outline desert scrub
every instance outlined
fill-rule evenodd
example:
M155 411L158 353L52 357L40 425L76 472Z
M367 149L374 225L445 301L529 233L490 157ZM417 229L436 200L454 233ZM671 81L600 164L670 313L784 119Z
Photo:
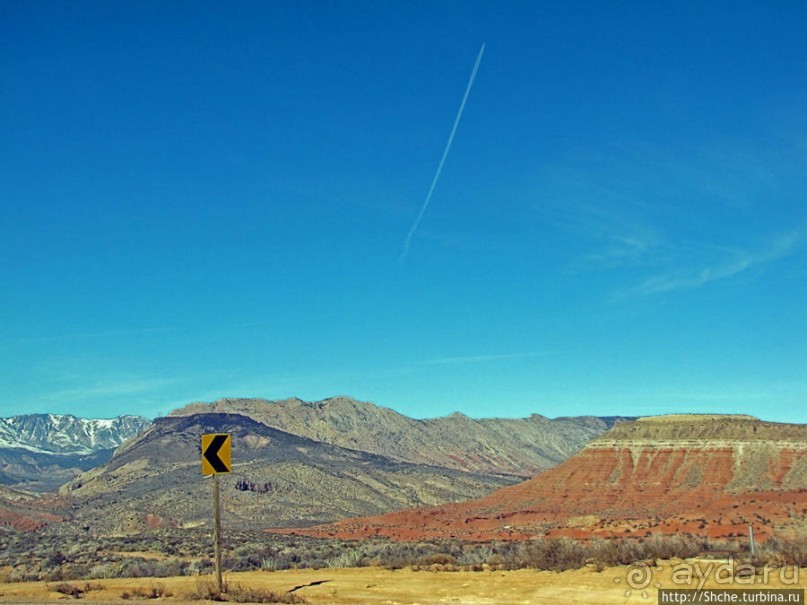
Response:
M587 556L585 547L577 541L567 538L531 541L518 550L517 554L520 558L515 561L516 567L522 567L556 571L563 571L582 567L585 563Z
M121 599L125 600L134 599L155 599L174 596L172 595L174 594L167 590L165 586L161 584L154 584L148 587L136 587L123 592L121 595Z
M259 588L243 587L235 585L229 588L225 596L227 601L239 603L270 603L293 604L304 604L308 602L301 596L291 593L279 593Z
M444 553L436 553L421 557L416 564L411 567L416 571L422 570L427 571L459 571L461 568L457 564L456 557L450 554Z
M773 536L765 546L763 554L770 563L775 564L791 565L801 567L807 567L807 536L793 537L781 537Z
M61 583L52 587L47 587L52 591L77 599L82 597L87 592L93 588L88 584L83 588L73 584L67 583Z
M213 560L206 558L192 560L185 568L185 575L200 575L209 571L215 566Z
M469 567L474 566L480 566L486 564L490 564L490 558L494 555L494 551L487 545L470 545L472 547L464 548L458 559L458 564Z
M93 579L106 579L119 578L123 577L123 574L125 566L122 562L110 563L104 563L97 565L90 569L89 577Z
M258 588L244 587L238 584L231 585L225 581L221 592L213 582L207 581L198 581L195 590L187 595L190 600L208 600L220 602L254 603L304 604L308 602L302 597L291 592L281 593Z
M361 565L364 559L363 551L351 549L342 552L328 560L327 566L331 568L349 568L362 566Z
M260 532L232 531L225 536L223 547L224 568L229 571L280 570L301 568L351 567L369 565L388 568L421 567L429 556L443 554L454 557L454 562L434 564L476 570L533 568L548 569L569 569L591 563L609 566L659 559L686 558L696 555L724 556L728 553L748 552L747 538L743 536L719 542L709 542L700 537L647 535L576 542L567 538L469 543L456 540L429 540L413 543L401 543L380 539L353 541L267 534ZM212 566L212 541L208 529L156 530L133 536L114 537L96 536L91 532L46 529L32 534L13 532L0 533L0 566L19 581L42 580L58 583L93 578L195 576L209 572ZM791 536L787 539L776 537L765 543L760 553L772 561L805 564L806 539ZM178 553L165 558L166 551Z

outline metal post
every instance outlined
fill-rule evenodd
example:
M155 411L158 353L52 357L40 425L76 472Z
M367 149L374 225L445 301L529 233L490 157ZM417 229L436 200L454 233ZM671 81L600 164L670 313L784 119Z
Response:
M749 529L749 537L750 555L753 560L755 557L755 546L753 530L753 527L750 523L748 527Z
M213 474L213 481L214 520L214 544L215 570L218 588L219 592L224 592L222 577L221 560L221 535L220 512L220 498L219 479L218 474Z

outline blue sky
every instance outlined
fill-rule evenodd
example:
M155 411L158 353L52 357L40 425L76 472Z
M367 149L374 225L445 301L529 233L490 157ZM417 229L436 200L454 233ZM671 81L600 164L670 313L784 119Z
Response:
M185 2L11 2L0 6L0 415L48 411L105 417L124 413L161 414L185 403L227 396L319 399L343 393L417 417L439 416L457 410L473 416L658 414L683 411L749 413L771 420L807 422L807 43L804 2ZM445 147L481 44L487 46L440 178L403 262L398 262Z

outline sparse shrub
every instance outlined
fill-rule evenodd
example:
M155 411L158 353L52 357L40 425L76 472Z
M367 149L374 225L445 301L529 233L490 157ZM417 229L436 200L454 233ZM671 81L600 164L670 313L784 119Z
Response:
M417 561L419 554L413 545L406 543L400 543L398 544L391 544L384 547L377 555L377 561L380 566L389 569L401 569L413 564Z
M61 551L57 550L47 557L43 565L46 569L50 569L57 568L67 561L67 558Z
M358 550L346 550L329 560L327 566L333 568L351 568L360 566L364 558L364 554Z
M199 575L213 567L214 564L212 560L204 558L190 562L185 568L185 575Z
M45 581L52 582L56 582L64 580L69 578L65 578L63 571L60 567L49 572L42 574Z
M134 599L156 599L164 597L170 597L174 595L171 592L167 591L164 585L160 584L156 584L149 587L136 587L121 594L121 598L125 600Z
M420 564L429 566L434 565L451 565L456 564L456 558L450 554L444 553L435 553L429 555L423 556L419 561Z
M192 600L210 600L219 602L226 600L223 594L213 582L209 581L197 580L195 588L192 592L188 594L188 598ZM224 587L226 593L226 582Z
M587 567L588 567L593 571L600 573L604 571L605 570L605 566L604 564L600 562L593 561L589 563L587 563Z
M489 559L494 555L493 550L489 547L485 545L470 545L463 550L458 560L458 564L470 567L477 566L481 569L481 564L489 563Z
M618 546L614 540L595 539L588 544L588 556L591 561L609 566L618 564L619 559L618 552Z
M82 597L84 595L85 591L81 588L72 584L66 583L61 583L51 589L54 591L77 599Z
M304 604L308 602L302 597L293 593L278 593L259 588L245 587L237 584L231 585L225 582L221 592L213 582L207 581L198 581L194 591L188 595L191 600L210 600L220 602L254 603Z
M308 602L304 598L293 593L279 593L259 588L247 587L243 587L238 584L228 588L225 595L227 601L239 603L269 603L292 604L303 604Z
M525 551L527 567L558 571L580 568L585 564L586 556L584 547L578 542L569 538L558 538L560 539L534 541L528 545Z
M123 576L124 566L122 563L102 563L91 568L89 572L89 577L93 579L106 579L119 578Z
M261 563L261 558L256 552L248 551L252 553L246 556L229 557L223 561L227 568L233 571L247 571L259 568Z
M67 564L61 571L63 580L76 580L89 577L90 567L88 564Z
M678 536L671 536L665 537L657 534L652 536L644 543L646 550L645 557L654 559L659 558L665 559L678 558L685 558L697 555L703 550L703 544L699 544L695 541L691 540L686 540Z
M766 550L773 562L801 567L807 567L807 539L803 538L799 539L774 536L770 539L766 545Z
M441 552L427 555L420 557L415 565L413 565L413 569L417 570L440 571L459 571L460 568L457 564L456 557L450 554Z

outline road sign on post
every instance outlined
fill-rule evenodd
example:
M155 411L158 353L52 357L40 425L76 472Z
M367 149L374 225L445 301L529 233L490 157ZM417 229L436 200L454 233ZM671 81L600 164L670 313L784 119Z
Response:
M206 475L231 472L231 434L206 434L202 436L202 473Z
M224 592L221 565L221 539L219 474L231 472L232 462L231 457L231 434L204 434L201 438L201 451L202 471L204 475L213 475L214 538L215 573L219 592Z

